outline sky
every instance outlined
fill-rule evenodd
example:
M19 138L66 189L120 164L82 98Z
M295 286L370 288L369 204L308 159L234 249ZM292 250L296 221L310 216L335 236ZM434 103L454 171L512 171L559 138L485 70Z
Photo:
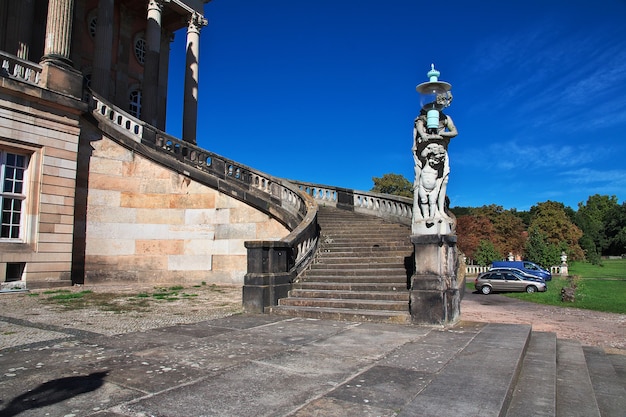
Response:
M373 187L373 178L389 173L401 174L413 183L413 123L421 108L416 85L426 81L432 62L441 74L439 79L452 85L453 102L444 112L452 118L459 132L449 145L450 178L447 191L452 206L473 207L495 204L507 209L528 210L541 201L557 201L575 209L593 194L616 196L620 204L626 200L626 0L483 0L428 1L418 0L214 0L204 6L209 24L201 30L199 65L198 146L276 177L366 191ZM171 46L166 131L177 137L182 137L185 30L177 32Z

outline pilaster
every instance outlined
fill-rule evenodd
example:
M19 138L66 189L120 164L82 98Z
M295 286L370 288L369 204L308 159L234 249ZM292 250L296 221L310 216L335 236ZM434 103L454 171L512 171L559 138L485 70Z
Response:
M95 45L92 77L91 84L92 89L106 99L111 99L110 95L110 79L112 56L113 28L114 0L99 0L95 38Z

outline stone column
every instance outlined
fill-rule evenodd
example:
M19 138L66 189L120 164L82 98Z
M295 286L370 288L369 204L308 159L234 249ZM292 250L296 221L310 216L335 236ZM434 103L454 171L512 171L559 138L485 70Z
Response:
M99 0L95 38L95 45L91 86L94 91L106 99L110 100L110 77L112 57L112 51L114 15L114 0Z
M0 18L6 26L6 28L0 28L4 30L3 36L6 36L6 43L4 50L24 60L30 60L30 54L32 31L32 26L29 22L33 22L34 10L34 0L14 0L5 2L1 8L0 13L6 13L5 17ZM1 42L0 46L4 46Z
M82 74L71 67L72 63L69 57L70 53L74 0L49 0L44 53L41 63L42 67L42 72L40 83L43 87L65 94L80 98L82 94Z
M45 42L43 62L50 61L61 64L71 66L72 64L69 58L70 54L71 36L73 14L74 0L49 0Z
M199 49L200 31L202 27L207 25L208 21L204 17L198 13L193 13L188 23L186 50L186 70L184 90L183 129L182 136L184 141L196 144L197 122L198 94L199 70L198 66L199 58Z
M142 113L141 118L151 125L156 126L157 122L158 87L161 39L161 22L163 7L170 0L149 0L148 4L147 13L146 42L146 53L144 63L144 75L142 91Z

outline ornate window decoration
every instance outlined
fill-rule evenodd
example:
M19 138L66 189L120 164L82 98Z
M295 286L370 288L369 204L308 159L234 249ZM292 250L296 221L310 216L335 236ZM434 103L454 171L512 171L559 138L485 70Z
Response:
M87 24L88 32L92 39L95 39L97 22L97 9L93 9L88 15L87 20Z
M25 217L26 183L27 170L29 159L28 155L5 151L0 149L0 177L1 182L0 195L1 223L0 236L0 240L23 241L23 233Z
M132 90L129 95L129 113L135 117L140 119L141 113L141 90Z
M144 65L145 61L145 57L147 46L145 38L143 33L139 33L135 35L134 44L134 53L135 57L140 64Z

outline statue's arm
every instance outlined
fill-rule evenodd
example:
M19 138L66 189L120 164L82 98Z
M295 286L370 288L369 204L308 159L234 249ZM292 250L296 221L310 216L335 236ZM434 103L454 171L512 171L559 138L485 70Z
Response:
M444 128L444 131L439 133L443 137L452 138L458 135L458 132L456 127L453 122L451 117L450 116L446 116L446 124L447 132Z

